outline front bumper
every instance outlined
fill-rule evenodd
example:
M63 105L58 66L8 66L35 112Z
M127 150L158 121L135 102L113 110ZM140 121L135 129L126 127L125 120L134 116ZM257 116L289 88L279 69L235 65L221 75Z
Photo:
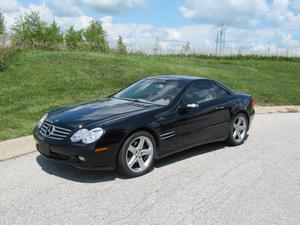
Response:
M93 170L111 170L115 169L115 165L117 153L118 152L115 146L107 146L108 150L101 152L95 152L95 148L99 146L95 145L86 145L74 144L70 142L64 141L57 141L52 139L48 139L36 131L36 128L33 133L34 138L36 142L36 148L41 154L58 162L70 165L76 168L82 169ZM84 157L85 161L79 160L79 156Z

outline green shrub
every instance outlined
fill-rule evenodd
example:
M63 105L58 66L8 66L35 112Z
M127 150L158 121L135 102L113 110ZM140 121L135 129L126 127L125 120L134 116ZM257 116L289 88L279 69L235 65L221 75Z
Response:
M16 49L13 47L0 47L0 71L3 71L7 66L7 62L10 56L11 56L15 53Z
M57 23L54 21L50 24L48 24L42 20L38 12L33 11L29 14L27 14L23 17L20 17L12 27L13 32L12 41L17 47L30 49L34 48L43 49L59 49L59 48L63 42L63 36Z
M127 54L127 48L126 44L121 36L120 35L117 41L117 46L116 50L118 54Z
M109 45L107 39L107 34L103 29L101 21L98 21L92 20L89 25L84 31L83 33L88 50L93 51L104 52L108 52L109 50Z
M74 29L74 26L70 26L70 28L66 31L65 38L65 42L68 48L68 49L75 50L80 49L84 42L83 37L83 31L81 30L78 31Z
M24 17L20 17L13 26L12 29L14 33L13 36L13 40L15 45L19 47L26 48L34 48L38 46L39 46L43 39L43 35L45 32L46 27L46 23L41 19L39 13L37 12L32 11L30 14L26 14Z
M42 38L42 43L44 48L48 49L52 49L52 50L61 48L60 47L63 42L63 35L60 30L60 28L56 22L54 20L51 24L47 25L46 25Z
M5 29L4 18L3 14L0 12L0 35L3 35L5 33Z
M107 34L103 29L101 21L91 21L88 27L84 29L76 31L72 25L66 32L64 36L60 29L60 28L54 20L51 24L46 23L40 16L39 12L33 11L32 12L23 16L16 20L15 24L12 27L13 34L12 37L12 41L14 45L21 49L36 49L57 50L61 50L65 44L67 48L73 50L85 50L101 52L109 52L109 44L107 40Z

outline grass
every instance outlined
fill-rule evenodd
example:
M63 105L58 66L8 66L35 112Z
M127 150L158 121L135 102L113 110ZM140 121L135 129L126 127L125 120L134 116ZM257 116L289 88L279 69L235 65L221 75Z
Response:
M6 66L8 59L9 61L9 59L16 51L17 50L13 47L2 47L0 44L0 71L1 71L5 70L7 65Z
M194 56L159 56L103 54L82 52L23 51L15 54L8 62L8 68L0 74L0 140L8 139L30 134L37 120L46 112L57 107L77 102L96 99L110 94L136 80L150 75L169 74L187 74L207 77L219 80L234 90L249 93L255 96L257 103L261 105L300 105L300 59L267 59L245 58L206 58Z

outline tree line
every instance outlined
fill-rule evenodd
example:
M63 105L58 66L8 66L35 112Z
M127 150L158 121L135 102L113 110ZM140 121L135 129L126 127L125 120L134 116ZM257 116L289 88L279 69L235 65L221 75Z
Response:
M108 36L102 25L101 21L92 20L86 28L77 30L72 26L63 32L55 21L48 23L41 18L39 12L35 11L31 11L30 13L18 18L12 26L8 34L5 28L5 19L2 13L0 11L0 71L4 70L7 66L7 62L10 56L14 54L19 49L34 49L57 50L91 51L104 53L111 52L119 54L128 54L128 49L122 36L119 36L117 40L114 48L110 47L108 40ZM157 39L153 46L152 52L156 55L162 54L159 39ZM182 54L187 54L190 50L190 44L188 43L182 47Z
M38 12L32 11L32 12L21 17L12 25L10 37L13 46L24 49L28 48L49 49L59 49L66 48L72 50L85 50L99 52L105 52L114 51L121 54L127 54L127 48L126 44L121 36L118 38L115 49L110 48L107 36L107 34L103 28L101 21L92 20L86 28L77 30L72 25L63 33L58 25L54 20L52 23L46 23L40 16ZM0 34L2 37L5 33L5 26L3 14L0 12Z

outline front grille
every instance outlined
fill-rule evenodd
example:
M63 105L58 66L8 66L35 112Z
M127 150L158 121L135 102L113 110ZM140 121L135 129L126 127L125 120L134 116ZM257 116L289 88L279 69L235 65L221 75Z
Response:
M59 140L64 140L71 132L71 130L61 127L55 125L54 126L52 122L48 121L45 120L42 124L40 128L39 127L39 132L44 136L48 138Z

